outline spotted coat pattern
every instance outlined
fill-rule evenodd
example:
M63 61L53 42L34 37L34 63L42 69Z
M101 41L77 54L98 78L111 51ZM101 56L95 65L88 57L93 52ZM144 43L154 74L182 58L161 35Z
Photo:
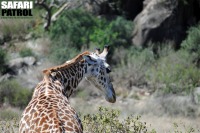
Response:
M83 77L83 75L85 72L87 65L82 62L79 62L79 58L85 54L90 54L86 52L78 56L74 62L66 64L63 66L61 66L44 71L45 75L43 81L40 82L35 89L33 94L32 99L24 111L20 123L20 133L32 133L49 132L53 133L74 132L82 132L83 128L79 118L78 118L77 114L74 109L70 105L68 99L74 90ZM46 72L50 70L52 71L50 73Z
M84 76L85 73L87 73L89 65L83 58L84 55L89 55L91 52L86 51L69 61L62 65L50 68L43 71L44 75L44 79L39 83L35 89L31 100L28 105L23 112L22 117L20 121L20 125L19 132L22 133L46 133L44 132L53 133L83 133L83 128L81 122L74 108L70 106L68 99L72 93ZM98 77L101 81L103 87L104 78L100 76ZM101 70L99 73L103 73ZM115 99L115 92L114 97Z

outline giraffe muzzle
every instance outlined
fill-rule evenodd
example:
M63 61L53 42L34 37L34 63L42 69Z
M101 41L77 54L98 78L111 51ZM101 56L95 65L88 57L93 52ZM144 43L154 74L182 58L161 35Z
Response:
M107 101L111 103L115 103L116 101L116 96L115 91L113 87L113 85L110 85L109 89L107 90L106 97L105 96L106 101Z
M114 94L112 98L109 97L108 99L106 96L106 100L111 103L115 103L116 101L116 96Z

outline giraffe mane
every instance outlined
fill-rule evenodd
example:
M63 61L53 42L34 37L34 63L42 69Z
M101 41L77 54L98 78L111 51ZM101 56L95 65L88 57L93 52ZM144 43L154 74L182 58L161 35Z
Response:
M49 68L48 68L44 70L43 69L43 73L45 77L46 80L52 72L54 72L65 69L73 65L82 60L84 55L88 55L91 53L88 51L86 51L78 55L74 58L70 60L70 61L65 63L61 65L56 66Z

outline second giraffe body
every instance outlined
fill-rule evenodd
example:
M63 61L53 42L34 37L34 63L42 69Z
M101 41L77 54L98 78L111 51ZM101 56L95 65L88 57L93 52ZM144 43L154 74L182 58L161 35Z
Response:
M70 105L68 99L74 90L82 79L84 77L92 83L96 87L102 91L105 96L106 100L112 103L116 102L115 92L109 77L110 68L105 59L108 51L108 47L105 47L103 52L100 55L97 51L96 53L85 52L79 55L73 59L60 66L50 68L43 71L44 75L43 81L39 83L34 92L32 99L24 111L20 123L20 133L37 133L41 132L58 133L64 132L81 133L83 132L83 128L80 120L77 114L74 109Z

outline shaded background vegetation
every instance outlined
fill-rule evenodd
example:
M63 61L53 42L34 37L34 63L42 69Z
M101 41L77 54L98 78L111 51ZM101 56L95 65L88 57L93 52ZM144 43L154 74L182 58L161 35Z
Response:
M148 41L143 45L135 45L133 41L133 31L138 28L134 19L142 10L145 6L138 1L138 8L134 11L129 6L133 6L130 1L113 0L102 4L98 12L91 12L87 10L82 6L77 8L63 11L56 21L51 24L48 31L43 30L43 19L39 16L45 11L40 7L34 8L34 20L16 20L16 23L11 20L0 20L1 33L0 40L0 76L3 77L7 74L12 75L6 79L1 77L0 84L0 103L1 113L0 118L4 119L18 118L20 113L15 110L16 107L22 109L27 105L31 98L34 87L27 87L27 84L22 83L22 79L17 77L27 75L26 80L30 77L27 70L31 69L33 71L41 64L45 64L45 61L50 62L54 65L61 64L83 51L88 49L92 51L97 47L102 49L105 44L111 45L111 51L109 54L108 61L113 70L111 75L116 91L118 97L141 100L143 95L132 94L135 88L146 92L153 97L164 97L169 95L182 96L191 96L200 85L200 26L197 14L195 20L192 24L184 24L185 32L182 37L184 38L180 43L176 43L173 39L163 37L163 41L155 41L152 39ZM134 117L128 118L123 121L119 121L119 112L114 110L100 109L100 113L95 115L89 115L83 116L83 122L87 131L96 130L92 132L101 132L106 129L106 131L111 132L111 130L115 132L138 132L147 130L145 124L139 121ZM29 68L27 65L23 65L23 70L18 73L14 71L9 62L14 58L19 57L31 57L36 57L38 63ZM173 115L180 114L184 116L191 116L200 117L199 110L200 96L198 92L197 96L199 100L193 103L195 107L184 113L172 109ZM92 97L99 97L98 93L86 89L88 85L82 85L73 97L84 97L85 101ZM38 45L44 45L44 50L38 52L26 42L32 41L33 43L42 38L49 38L49 42L42 41ZM182 0L184 9L192 4ZM42 80L42 74L34 76L39 80ZM193 132L194 129L190 128L186 132ZM93 126L103 125L94 129ZM176 123L173 130L177 130ZM10 109L11 105L15 109ZM108 122L111 127L107 127ZM16 116L13 112L17 112ZM6 109L7 105L10 108ZM85 126L89 123L90 126ZM150 132L157 132L153 130ZM21 46L25 42L27 43ZM3 116L9 116L6 118ZM15 43L20 42L20 44ZM36 72L41 72L37 70Z

